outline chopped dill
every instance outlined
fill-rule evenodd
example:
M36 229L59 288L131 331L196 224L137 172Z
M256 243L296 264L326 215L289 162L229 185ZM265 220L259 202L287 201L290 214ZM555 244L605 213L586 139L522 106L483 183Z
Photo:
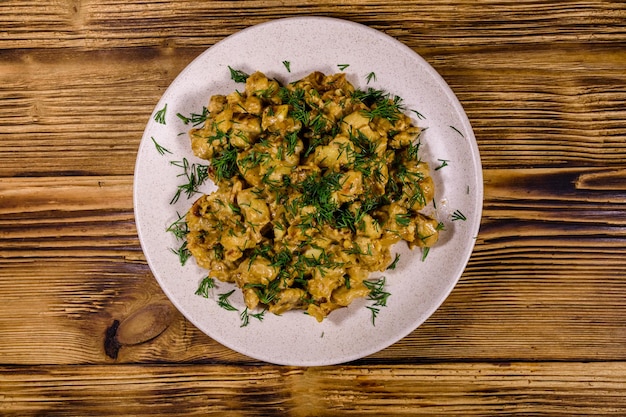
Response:
M375 321L380 311L380 309L373 306L365 306L371 311L372 315L372 325L376 326L375 325Z
M400 259L400 254L396 253L393 262L385 269L390 270L395 270L397 266Z
M425 118L425 116L424 116L419 112L415 110L409 110L414 113L415 113L418 119L420 120L424 120Z
M208 276L204 278L203 278L198 288L195 293L195 295L197 295L201 296L205 298L209 298L209 290L215 288L216 286L214 278Z
M191 256L192 255L188 248L187 247L187 241L184 241L178 249L171 249L171 250L174 254L178 256L181 265L184 266L187 261Z
M437 171L444 167L448 166L448 164L449 160L439 159L437 160L442 163L437 167L436 166L435 171Z
M240 70L233 69L232 67L228 66L229 72L230 70L230 75L231 79L237 83L245 83L247 79L249 76L248 74Z
M409 213L400 213L395 215L395 220L398 225L405 227L409 225L411 220L411 214Z
M238 171L237 162L237 157L238 153L237 149L231 145L229 146L211 159L211 168L217 181L219 181L232 178Z
M386 282L385 276L374 281L368 280L363 281L363 283L370 291L367 299L374 301L374 306L379 306L383 307L387 305L387 300L391 294L385 291L384 289Z
M185 116L178 112L176 115L186 126L191 123L194 127L199 125L205 122L209 116L209 111L204 105L201 113L192 113L188 116Z
M208 177L208 166L201 164L190 164L186 158L181 161L171 161L170 164L183 169L183 172L177 176L180 177L184 177L188 181L180 185L179 185L175 194L169 204L173 204L177 202L183 192L187 195L187 198L189 198L198 192L198 187L204 183Z
M464 136L461 131L459 131L456 127L452 126L448 126L451 128L462 137L464 137Z
M256 318L257 320L262 321L267 310L268 309L263 309L261 312L257 313L250 313L247 307L240 313L241 323L240 327L245 327L249 325L250 317Z
M166 148L157 143L153 136L151 139L153 142L155 146L157 151L160 155L164 155L166 153L171 154L173 153Z
M237 310L230 302L228 298L233 294L235 290L234 289L226 293L218 294L218 305L226 310L231 311L237 311Z
M362 113L368 117L370 121L377 117L383 119L385 119L393 123L398 120L403 110L402 104L402 100L400 97L396 96L391 97L387 96L385 100L378 101L370 110L363 110Z
M172 233L175 237L179 240L185 239L189 231L188 224L187 226L185 215L180 215L177 213L178 219L171 224L167 227L166 232Z
M466 216L459 210L455 210L452 215L451 218L452 221L455 221L459 220L463 221L467 220Z
M154 115L154 120L158 123L165 125L166 123L165 119L167 107L167 103L166 103L163 108L157 111Z

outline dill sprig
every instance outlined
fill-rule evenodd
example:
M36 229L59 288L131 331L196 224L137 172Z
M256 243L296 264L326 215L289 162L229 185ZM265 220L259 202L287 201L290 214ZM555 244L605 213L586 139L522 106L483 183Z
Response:
M230 70L230 75L231 79L237 83L245 83L247 79L250 75L240 70L233 69L232 67L228 66L229 72Z
M448 126L452 129L462 137L464 137L463 133L455 127L453 126Z
M237 163L240 168L242 169L242 173L245 174L249 168L251 169L263 164L264 164L271 159L271 155L267 152L262 152L252 149L248 153L245 157L241 158Z
M420 160L419 155L419 151L421 144L421 143L418 139L418 141L414 143L412 142L407 146L406 151L407 159L409 160L418 161ZM421 136L421 131L420 134Z
M387 307L387 301L391 294L385 291L384 288L386 281L384 276L374 281L368 280L363 281L363 283L370 291L367 299L374 301L373 305L366 306L372 313L372 323L375 327L375 321L380 311L380 307Z
M198 187L204 183L208 177L208 166L201 164L190 164L186 158L181 161L171 161L170 163L175 166L182 168L183 172L177 176L180 177L185 177L186 182L178 186L175 194L169 204L173 204L178 201L182 193L186 193L188 199L189 198L198 192Z
M384 307L387 305L387 301L391 294L385 291L384 289L386 282L385 276L374 281L366 280L362 282L370 291L367 299L374 301L374 306L379 306Z
M180 120L182 120L185 125L191 123L194 127L204 123L209 116L209 111L204 105L201 113L191 113L189 116L185 116L178 112L176 115Z
M455 210L452 215L451 218L452 221L455 221L459 220L463 221L467 220L466 216L459 210Z
M229 146L211 159L211 165L212 171L217 181L219 181L232 178L238 172L237 159L238 152L236 148L231 145Z
M166 103L163 108L157 111L154 115L154 120L158 123L165 125L166 123L165 119L167 107L167 103Z
M380 309L376 307L372 306L366 306L366 308L370 310L372 314L372 325L376 326L375 325L375 321L380 311Z
M181 215L177 213L178 218L171 224L167 227L166 232L173 233L176 238L180 240L185 239L188 233L189 233L189 229L187 224L185 215Z
M171 224L167 227L166 232L172 233L176 238L178 240L184 240L179 247L175 249L173 248L169 249L179 258L180 263L184 266L187 260L191 257L191 253L188 248L187 245L186 237L189 233L189 229L184 215L177 214L178 218Z
M385 119L392 123L396 122L400 118L400 114L403 112L402 99L398 96L392 96L386 95L383 99L378 101L368 110L364 110L361 112L371 120L378 118Z
M419 111L415 110L410 110L411 112L416 114L416 115L419 120L423 120L426 119L425 116L422 115Z
M397 266L400 259L400 254L396 253L393 262L385 269L390 270L395 270Z
M249 325L250 317L256 318L257 320L262 321L267 310L268 309L263 309L261 312L257 313L250 313L248 308L247 307L240 313L241 323L240 327L245 327Z
M232 290L226 293L218 294L218 305L226 310L231 311L239 311L230 303L229 298L235 291L235 289Z
M183 266L185 265L187 261L192 255L187 246L187 241L184 241L179 248L175 249L172 248L171 250L174 254L178 256L181 265Z
M173 153L166 148L160 145L154 138L155 137L151 137L151 139L153 142L157 151L160 155L164 155L166 153L171 154Z
M208 276L204 278L203 278L199 285L198 289L196 290L195 294L201 296L205 298L209 298L209 293L210 289L216 288L215 279Z
M395 170L394 174L395 180L388 181L388 194L395 202L403 197L406 197L408 206L413 207L416 203L423 207L426 203L426 198L421 187L420 182L424 180L423 173L410 171L404 164L395 164Z
M436 166L435 171L437 171L444 167L448 166L448 164L449 160L439 159L437 160L442 163L437 167Z
M244 285L244 289L245 288L253 289L258 297L260 302L267 305L274 301L278 295L280 291L279 285L280 283L280 279L274 279L266 285L258 283L249 283Z
M405 227L409 225L411 221L411 214L409 213L399 213L395 215L395 220L398 225Z

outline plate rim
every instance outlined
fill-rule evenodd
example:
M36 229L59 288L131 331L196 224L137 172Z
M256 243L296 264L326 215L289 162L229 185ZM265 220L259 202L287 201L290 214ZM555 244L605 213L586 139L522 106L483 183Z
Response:
M484 194L482 163L478 146L470 121L462 105L444 78L420 55L412 49L397 39L381 31L353 21L333 17L319 16L295 16L269 20L255 25L249 26L218 41L203 51L180 71L162 94L151 113L140 142L133 178L133 208L137 232L141 247L151 272L170 301L174 304L181 314L203 333L226 347L249 357L267 362L281 365L304 366L321 366L348 362L368 356L388 347L402 339L418 328L436 312L449 296L460 280L474 251L476 241L480 228L482 217ZM469 248L461 262L460 273L456 274L451 285L438 297L439 301L433 304L421 320L415 320L415 325L405 332L400 333L389 343L381 347L377 345L367 349L361 349L357 353L338 355L330 360L322 361L318 360L302 361L300 363L284 362L279 359L257 355L209 332L193 318L188 315L185 308L172 294L153 267L150 257L146 250L138 206L137 178L142 147L145 146L146 136L150 125L155 122L151 119L155 111L163 105L163 100L179 79L195 64L202 61L215 47L232 39L253 30L261 30L266 26L279 24L287 21L329 21L341 25L348 25L360 31L364 30L371 34L381 37L401 48L413 58L418 60L431 77L437 80L437 86L444 90L455 111L456 115L460 117L465 131L470 133L470 137L466 139L472 152L472 164L475 169L475 182L478 186L473 192L476 198L472 199L475 206L472 211L473 226L472 233L474 237L469 243Z

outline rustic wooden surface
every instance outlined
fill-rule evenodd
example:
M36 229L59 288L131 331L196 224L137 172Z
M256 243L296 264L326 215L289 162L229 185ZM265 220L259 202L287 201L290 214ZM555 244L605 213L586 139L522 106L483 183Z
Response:
M460 0L454 1L254 1L58 0L47 2L7 0L0 2L0 415L148 415L153 414L334 416L341 415L626 415L626 3L619 1ZM244 27L276 18L311 14L339 17L363 23L395 37L423 56L446 79L461 101L474 128L483 161L485 188L484 215L475 251L459 283L442 307L421 327L389 349L347 365L318 368L283 367L259 363L225 348L198 331L173 309L166 329L154 339L118 350L116 360L105 353L106 329L148 306L171 307L148 269L138 242L132 208L133 167L141 135L159 97L181 69L206 48Z

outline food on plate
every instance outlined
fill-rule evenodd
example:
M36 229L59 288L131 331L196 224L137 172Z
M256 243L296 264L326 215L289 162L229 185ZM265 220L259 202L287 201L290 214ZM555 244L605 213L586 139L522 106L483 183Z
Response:
M404 113L400 98L375 89L358 90L347 79L345 73L326 75L317 71L297 81L283 85L257 71L246 78L244 90L210 97L205 125L190 130L191 147L195 155L210 162L208 174L217 186L217 191L199 198L187 213L187 247L199 266L208 270L208 277L235 284L241 289L247 309L266 308L275 315L298 308L321 321L331 312L371 293L366 281L372 272L386 270L392 263L391 246L403 240L411 247L429 248L437 242L440 226L437 220L423 213L423 209L431 202L435 191L428 164L419 158L420 129Z

